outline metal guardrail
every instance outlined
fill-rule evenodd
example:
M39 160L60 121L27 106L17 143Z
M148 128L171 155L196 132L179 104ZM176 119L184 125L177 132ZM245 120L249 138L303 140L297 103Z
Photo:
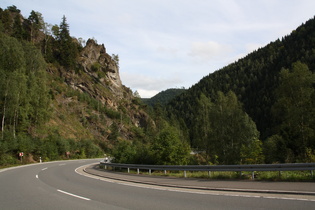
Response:
M131 164L124 164L104 162L100 162L100 166L104 166L105 170L107 167L118 168L124 168L128 170L128 174L130 171L130 169L136 169L138 174L140 173L140 170L148 170L150 175L152 170L164 171L165 175L167 171L184 171L184 177L186 177L186 171L208 171L210 176L210 172L221 171L230 171L239 172L252 171L252 179L254 179L255 171L280 171L278 172L285 171L309 171L313 177L313 170L315 170L315 163L300 163L278 164L263 164L241 165L153 165Z

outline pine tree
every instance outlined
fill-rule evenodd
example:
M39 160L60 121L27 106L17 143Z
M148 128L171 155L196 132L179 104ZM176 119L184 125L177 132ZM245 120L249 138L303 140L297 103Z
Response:
M75 60L78 53L78 51L76 45L73 41L70 35L69 28L69 26L66 20L66 18L64 15L60 24L59 29L58 39L59 43L59 54L58 58L60 62L60 64L68 68L74 68L75 64Z
M28 20L30 23L30 40L33 44L38 35L39 30L43 28L44 20L43 22L42 14L33 10L32 9L30 16L29 15Z

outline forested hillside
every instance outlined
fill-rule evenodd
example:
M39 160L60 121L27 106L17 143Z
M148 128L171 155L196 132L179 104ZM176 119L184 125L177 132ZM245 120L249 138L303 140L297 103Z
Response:
M24 152L24 162L39 161L39 156L43 161L70 158L103 157L104 153L110 153L121 140L129 140L138 138L146 127L154 129L154 124L137 99L133 97L132 91L121 84L118 64L119 60L118 55L108 55L104 45L99 45L96 40L89 39L86 43L82 38L75 38L70 36L70 30L65 16L62 17L59 25L47 24L39 12L32 11L27 18L23 17L20 10L13 5L5 9L0 9L0 120L0 165L13 164L19 161L18 152Z
M186 135L186 139L190 142L191 146L200 150L206 150L211 161L221 160L226 163L231 163L226 157L236 158L238 162L242 160L242 146L247 143L248 137L240 136L249 131L256 133L251 135L250 139L260 139L263 144L265 160L267 163L278 162L294 162L315 161L315 95L314 91L315 85L315 20L311 19L296 29L289 35L270 43L266 46L251 53L245 57L205 77L198 83L168 104L167 109L170 119L177 119L181 128ZM241 118L236 118L234 105L247 113ZM255 132L256 125L260 135ZM249 120L244 118L250 118L254 121ZM223 104L222 100L227 100Z

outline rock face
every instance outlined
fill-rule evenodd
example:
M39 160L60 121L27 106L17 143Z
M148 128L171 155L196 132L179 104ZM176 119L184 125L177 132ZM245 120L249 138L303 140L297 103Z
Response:
M55 97L56 105L54 106L56 114L55 118L51 123L55 125L61 124L63 125L60 132L66 138L80 138L84 134L87 139L90 135L95 139L107 142L106 144L111 145L111 133L118 131L120 138L132 140L134 133L133 127L147 127L147 125L154 125L154 123L142 106L133 95L131 90L123 85L120 77L118 63L111 56L107 54L105 46L97 44L94 40L89 39L84 48L80 50L80 54L76 61L77 64L76 69L69 70L62 67L52 67L48 69L48 72L55 77L57 81L64 85L63 88L57 88ZM71 88L84 94L76 94L76 91L71 92ZM85 95L90 96L85 99ZM66 120L71 119L71 123ZM90 100L91 97L96 100ZM59 116L63 116L61 120Z
M123 86L119 74L119 70L118 63L114 60L113 60L111 56L106 53L106 49L104 45L105 44L99 45L92 39L89 39L86 45L80 54L79 65L81 65L84 71L91 76L98 79L111 90L114 95L122 97L123 96L122 92Z
M87 94L100 101L102 104L114 109L117 109L118 105L118 101L122 99L126 99L132 100L132 91L124 86L121 81L119 73L119 69L118 64L111 56L106 53L105 45L98 45L93 39L89 39L85 47L81 50L79 58L77 60L77 71L68 71L60 70L60 76L65 78L67 84L74 89Z

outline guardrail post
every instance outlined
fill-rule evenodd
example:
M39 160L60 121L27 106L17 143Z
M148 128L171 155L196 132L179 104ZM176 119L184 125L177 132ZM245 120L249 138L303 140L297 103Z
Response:
M100 168L104 168L108 170L116 171L116 168L120 169L127 168L129 174L131 169L137 169L138 174L140 174L140 168L144 170L149 170L150 175L152 174L152 170L164 171L165 176L167 174L167 170L172 171L184 171L185 178L187 175L187 171L193 171L197 170L204 171L208 171L209 177L215 175L215 171L222 171L220 170L238 172L241 179L242 175L242 171L252 172L251 177L253 179L255 179L255 172L264 171L273 171L278 172L279 178L281 178L283 174L286 175L283 171L308 171L313 179L314 177L315 163L283 164L272 164L252 165L246 166L240 165L236 167L227 165L225 166L206 166L208 167L202 166L184 166L186 167L170 166L165 167L150 165L124 164L105 163L100 161Z
M240 171L240 178L242 178L242 171Z
M185 170L184 172L184 177L186 178L187 177L186 172Z

